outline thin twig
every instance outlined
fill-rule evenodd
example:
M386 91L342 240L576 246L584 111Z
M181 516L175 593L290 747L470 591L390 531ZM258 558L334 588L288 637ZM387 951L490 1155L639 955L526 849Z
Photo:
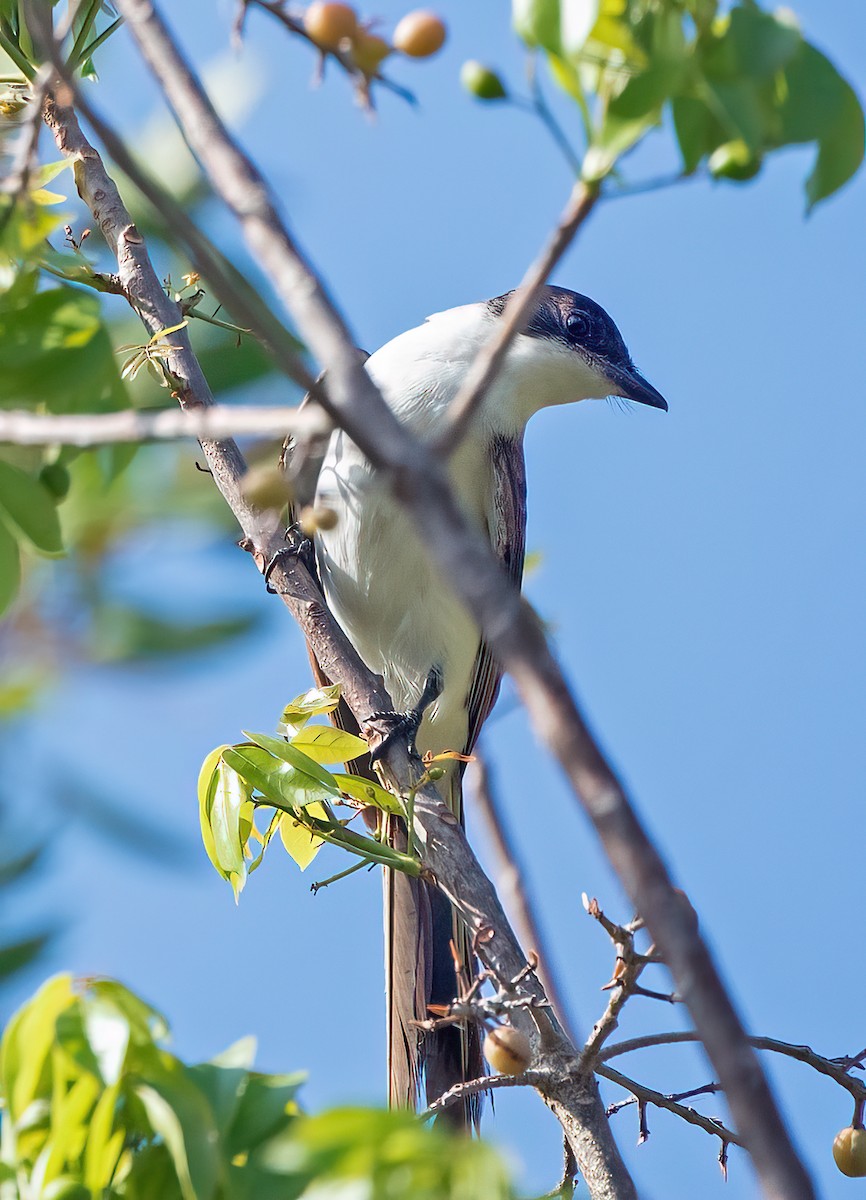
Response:
M613 990L604 1013L594 1026L585 1044L581 1059L581 1070L594 1070L604 1043L617 1027L619 1014L629 998L638 991L638 980L647 963L645 956L636 954L634 948L634 933L641 923L638 919L629 926L621 926L608 919L595 899L589 900L584 894L584 905L587 911L605 930L613 943L616 953L615 971L610 986Z
M852 1066L860 1065L859 1058L830 1059L817 1053L808 1046L788 1043L778 1039L760 1036L750 1036L748 1040L755 1049L776 1053L803 1063L831 1079L846 1090L856 1099L866 1100L866 1082L848 1073ZM599 1061L604 1062L615 1057L653 1046L700 1042L702 1038L694 1031L672 1031L640 1036L610 1045L600 1052Z
M450 1106L479 1093L505 1088L520 1087L543 1087L547 1080L546 1072L535 1070L529 1070L518 1075L493 1075L457 1084L441 1095L419 1114L419 1118L423 1121Z
M597 1069L598 1074L628 1091L640 1102L644 1104L648 1103L671 1112L688 1123L696 1126L713 1135L721 1138L726 1142L744 1146L746 1142L739 1135L714 1118L710 1118L690 1107L680 1104L672 1098L634 1080L611 1067L599 1065Z
M435 451L445 458L457 448L491 385L502 368L513 340L525 326L535 306L547 278L568 247L597 202L599 194L597 187L578 180L553 233L517 288L511 295L490 336L478 352L466 372L462 383L448 410L444 427L435 440Z
M223 405L188 411L172 409L129 410L95 414L44 414L21 410L0 410L0 443L23 445L69 445L83 447L142 441L171 441L185 438L220 439L239 436L284 437L289 434L311 438L326 437L332 427L318 406L290 407L245 407Z
M473 761L468 765L466 776L472 792L472 811L482 817L497 860L497 873L500 891L505 897L505 909L510 912L522 944L538 956L537 972L550 1002L564 1028L573 1036L563 995L557 981L554 960L537 919L514 843L509 834L494 791L491 786L490 771L484 755L476 747Z

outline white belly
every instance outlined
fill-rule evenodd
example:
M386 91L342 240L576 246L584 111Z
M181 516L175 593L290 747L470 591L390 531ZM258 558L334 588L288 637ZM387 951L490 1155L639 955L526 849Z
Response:
M419 701L429 670L438 665L443 675L443 693L427 711L416 741L420 751L464 750L468 727L466 702L480 637L476 625L431 564L407 517L391 500L352 442L342 432L335 434L319 478L317 502L334 507L341 517L335 529L318 535L317 554L325 595L336 617L370 669L383 676L397 712L410 709ZM453 470L463 506L472 518L483 525L484 504L490 485L486 456L466 451Z

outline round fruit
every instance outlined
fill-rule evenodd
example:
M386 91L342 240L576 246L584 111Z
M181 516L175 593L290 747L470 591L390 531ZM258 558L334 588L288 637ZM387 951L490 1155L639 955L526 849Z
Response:
M840 1172L849 1177L861 1177L866 1176L866 1129L849 1126L839 1132L835 1137L832 1149L834 1159Z
M440 50L446 39L446 28L441 19L433 13L420 10L409 13L400 20L394 32L393 45L397 50L410 57L423 58L429 57Z
M317 0L305 10L303 19L305 31L322 49L337 50L344 40L354 38L358 30L357 17L353 8L347 4Z
M367 76L371 76L376 73L382 61L392 52L392 48L387 41L379 36L360 30L354 39L352 45L352 57L358 68Z
M506 98L507 94L506 90L498 75L489 68L474 60L469 60L463 64L460 74L460 80L464 89L477 98L483 100L494 100Z
M529 1039L523 1032L512 1027L503 1025L495 1027L486 1034L483 1049L484 1055L490 1065L499 1075L517 1075L526 1070L532 1061L531 1045Z
M323 505L317 506L305 506L300 512L298 522L303 533L310 537L321 531L327 531L333 529L338 523L337 513L332 509Z
M710 172L714 177L731 179L737 181L746 181L757 175L762 165L760 156L756 155L741 138L718 146L707 161Z

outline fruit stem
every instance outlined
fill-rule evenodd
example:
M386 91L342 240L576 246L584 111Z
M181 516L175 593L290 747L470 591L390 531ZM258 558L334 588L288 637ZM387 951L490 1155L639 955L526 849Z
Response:
M866 1101L862 1098L855 1099L854 1112L851 1124L852 1128L857 1129L864 1129L864 1107L866 1107Z

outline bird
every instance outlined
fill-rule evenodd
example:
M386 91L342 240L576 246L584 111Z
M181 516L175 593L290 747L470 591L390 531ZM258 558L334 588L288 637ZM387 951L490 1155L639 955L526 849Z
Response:
M501 674L476 625L428 554L409 518L349 435L337 428L332 434L315 481L315 506L337 516L315 536L315 563L328 606L370 670L383 677L397 714L407 714L419 753L470 755L498 696ZM637 371L615 322L596 301L564 287L545 286L448 463L449 482L466 519L485 534L510 578L521 585L526 537L526 480L522 438L528 421L541 408L614 395L666 412L667 400ZM392 1105L414 1107L424 1088L428 1105L455 1084L485 1074L478 1027L471 1024L421 1032L417 1025L452 1000L473 974L474 961L465 930L445 897L428 883L388 870L385 874L385 934L389 1099ZM495 331L512 292L485 301L466 304L430 316L424 323L397 336L366 359L365 368L394 414L418 438L431 443L445 429L450 406L478 352ZM436 785L451 810L463 821L462 781L465 761L454 759ZM445 1109L449 1122L469 1129L478 1123L480 1101L475 1097ZM392 817L391 839L405 846L405 832Z

